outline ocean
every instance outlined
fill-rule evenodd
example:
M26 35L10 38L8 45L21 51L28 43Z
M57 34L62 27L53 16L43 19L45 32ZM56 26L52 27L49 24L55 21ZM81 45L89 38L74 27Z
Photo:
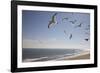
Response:
M63 57L72 56L77 54L83 52L83 50L77 49L49 49L51 48L47 49L45 49L41 48L43 49L39 48L41 49L37 48L39 49L33 48L23 48L22 51L22 62L35 62L48 61L54 61L52 60L56 61L59 60Z

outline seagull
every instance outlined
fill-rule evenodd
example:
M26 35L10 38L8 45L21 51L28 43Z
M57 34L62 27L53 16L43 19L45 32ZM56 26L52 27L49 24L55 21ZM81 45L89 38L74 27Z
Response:
M64 20L68 20L67 16L66 18L63 18L62 21Z
M71 22L72 24L76 24L74 23L78 20L73 20L75 21L68 21Z
M66 30L64 30L64 34L67 35Z
M82 25L82 23L80 23L80 24L75 27L81 27Z
M66 34L66 30L64 30L65 35Z
M90 27L90 25L87 26Z
M90 39L86 38L87 39L83 39L87 41Z
M73 38L72 37L72 34L71 33L69 39Z
M51 21L49 22L48 27L49 28L56 24L57 24L56 17L57 13L55 13L52 17Z

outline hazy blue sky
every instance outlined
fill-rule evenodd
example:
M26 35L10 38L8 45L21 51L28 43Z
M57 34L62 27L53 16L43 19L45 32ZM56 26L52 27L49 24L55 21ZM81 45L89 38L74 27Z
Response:
M58 13L56 17L56 19L58 23L54 26L52 26L49 30L48 28L49 20L50 22L51 18L56 12L41 11L35 11L23 10L22 13L22 32L23 38L22 36L23 42L23 48L78 48L89 49L90 47L90 41L85 41L84 39L91 36L88 35L84 33L87 32L89 33L89 31L84 29L87 28L88 25L90 25L90 14L86 13L80 13L64 12L65 13L61 12L57 12ZM79 27L75 28L75 26L80 25L78 24L82 23L82 27L81 28ZM75 21L73 20L77 20L75 24L73 24L70 22L68 21ZM68 20L64 20L62 21L63 17L64 18L67 17L68 17ZM72 39L69 39L70 34L72 34ZM64 31L65 29L66 33L65 35Z

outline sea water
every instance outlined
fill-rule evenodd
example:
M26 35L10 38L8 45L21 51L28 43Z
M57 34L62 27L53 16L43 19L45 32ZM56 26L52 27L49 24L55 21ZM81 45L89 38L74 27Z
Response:
M23 48L22 51L22 61L25 62L36 62L45 61L49 61L56 60L63 57L72 56L76 54L80 53L84 50L78 49L61 49L63 48L59 49L54 49L50 48L48 49L44 48L46 49L40 48Z

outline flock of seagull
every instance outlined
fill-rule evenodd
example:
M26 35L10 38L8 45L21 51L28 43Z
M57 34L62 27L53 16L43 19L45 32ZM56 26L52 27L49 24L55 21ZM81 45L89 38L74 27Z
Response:
M50 22L49 20L48 29L49 29L59 23L57 21L56 19L56 15L57 17L58 13L54 13L52 16ZM75 26L75 28L79 28L77 27L81 28L83 24L84 23L80 23L80 24ZM76 20L71 20L69 22L72 24L74 24L78 21ZM68 22L69 18L67 17L66 17L62 19L62 21L67 20ZM69 38L70 39L72 39L73 36L72 33L70 33ZM90 25L89 24L87 28L85 28L85 30L89 30L90 29ZM88 38L83 39L86 41L87 41L90 39ZM87 31L85 34L89 35L89 33ZM64 30L64 33L67 34L66 30Z

